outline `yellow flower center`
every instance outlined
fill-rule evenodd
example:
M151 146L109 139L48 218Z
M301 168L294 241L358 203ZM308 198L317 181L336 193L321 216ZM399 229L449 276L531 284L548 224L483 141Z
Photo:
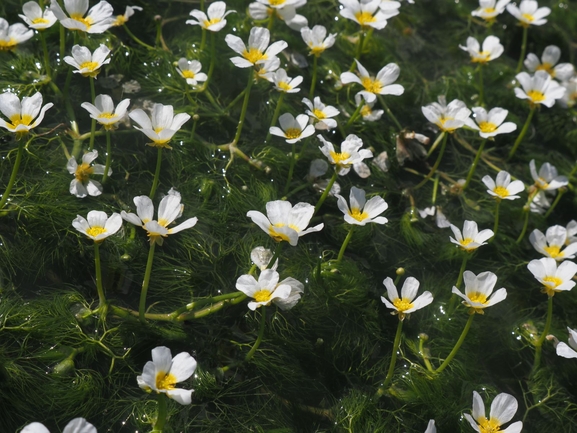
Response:
M364 117L371 115L372 111L370 107L369 106L365 104L361 109L360 112L360 114Z
M441 130L450 132L451 131L455 130L455 128L449 128L445 127L445 123L450 120L454 120L454 118L450 117L441 116L438 121L437 126L439 126Z
M478 125L482 133L491 133L496 131L497 129L497 125L491 122L482 122L478 124Z
M128 20L128 19L123 16L125 15L118 15L116 18L116 19L113 24L113 26L120 26L125 24Z
M292 90L292 88L287 82L283 81L282 81L278 83L277 86L278 87L284 91L287 92L290 90Z
M86 183L89 179L90 175L93 174L94 170L92 166L89 165L91 164L85 163L81 163L77 168L75 172L75 179L82 183Z
M269 4L272 6L279 6L284 4L286 0L269 0Z
M302 132L301 129L297 128L289 128L285 131L285 135L287 139L296 139L300 137Z
M289 238L286 234L277 232L274 227L279 228L286 226L286 224L282 223L277 223L275 224L270 226L269 231L269 235L272 237L274 241L279 242L283 241L283 240L288 242ZM300 232L299 228L291 224L289 227L298 233Z
M317 46L312 46L312 44L309 44L310 49L310 53L316 56L319 56L325 49L325 47L321 45Z
M545 282L553 283L555 288L562 284L563 282L560 278L553 276L548 276L542 279ZM547 286L549 289L553 289L551 287Z
M94 227L90 227L86 232L87 235L95 237L103 233L106 233L107 231L104 227L96 226L92 226Z
M479 429L480 433L496 433L501 432L500 428L500 424L498 420L492 418L488 420L484 417L482 417L479 421Z
M242 53L243 57L250 62L254 64L259 61L262 60L266 60L268 56L260 51L258 48L250 48L248 51L246 50Z
M486 304L487 300L487 296L484 294L480 292L473 292L467 295L471 302Z
M71 14L70 17L71 18L82 23L86 26L86 30L90 29L91 25L93 22L93 20L89 17L84 18L82 15L78 14Z
M547 72L554 78L555 76L555 72L552 64L545 62L537 66L536 70L543 70Z
M364 11L360 11L362 12L356 12L355 17L361 26L365 26L376 21L376 19L371 13Z
M496 9L492 7L487 8L483 9L483 12L486 14L492 14L496 12Z
M551 258L563 257L564 255L564 253L560 251L561 246L551 245L553 246L544 247L544 250L548 253Z
M206 28L210 26L218 23L222 21L221 18L213 18L209 20L205 20L203 23L203 26Z
M110 112L103 112L98 115L98 118L106 119L110 119L115 117L115 114Z
M38 17L40 18L36 18L33 20L32 21L33 24L48 24L49 22L49 20L42 17Z
M29 126L30 124L33 120L32 116L26 114L22 116L20 114L16 114L9 118L10 119L12 127L15 128L21 125Z
M182 70L181 73L183 77L183 78L188 79L193 79L195 78L195 74L193 71L189 70Z
M316 108L312 110L312 112L315 117L320 120L325 119L326 117L325 113L323 111Z
M347 164L343 164L343 162L349 159L351 155L345 152L341 153L333 152L334 151L330 152L330 155L334 162L332 163L339 165L349 165Z
M546 99L544 93L537 90L530 90L527 94L532 102L540 102Z
M350 216L358 221L363 221L369 217L368 213L365 212L360 210L359 208L351 208L350 215Z
M508 197L510 195L508 189L502 186L498 186L492 191L499 196L499 197L504 198Z
M158 372L156 378L156 388L159 390L170 390L174 389L177 382L176 377L170 373Z
M382 87L382 85L378 80L372 79L369 77L365 77L363 78L362 78L361 82L366 91L370 92L371 93L377 94L381 91Z
M462 245L462 246L466 248L469 244L473 242L473 239L469 238L465 238L458 242Z
M0 51L7 51L12 49L17 46L17 41L13 38L8 39L10 40L0 40Z
M99 67L99 64L96 62L91 61L87 61L80 64L80 69L86 69L90 72L92 72Z
M264 290L257 291L253 296L254 300L258 302L266 302L270 300L272 294L269 290L263 289Z
M408 299L404 298L398 298L393 301L393 304L399 312L400 313L401 313L412 308L413 308L413 303L411 303Z
M491 53L486 51L481 51L476 54L478 55L473 56L472 61L472 62L477 63L485 63L489 61Z
M530 22L529 23L534 21L534 19L533 15L525 13L524 12L521 16L526 22Z

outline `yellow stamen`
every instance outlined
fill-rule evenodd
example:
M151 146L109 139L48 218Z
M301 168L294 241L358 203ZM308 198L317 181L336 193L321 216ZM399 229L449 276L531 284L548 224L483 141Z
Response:
M493 418L489 420L486 419L486 417L482 417L482 418L478 420L479 424L479 429L480 433L496 433L501 432L500 428L500 424L498 420Z
M170 390L174 389L177 382L176 377L170 373L158 372L156 378L156 388L159 390Z
M555 76L555 72L552 64L545 62L537 66L536 70L543 70L549 73L550 76L554 78Z
M290 90L292 90L292 88L287 82L283 81L282 81L278 83L277 86L278 87L284 91L287 92Z
M491 133L496 131L498 127L497 125L491 122L482 122L478 124L478 125L482 133Z
M365 77L361 79L361 83L365 89L367 91L378 95L382 88L382 86L381 82L375 79L371 79L370 77Z
M393 301L393 304L399 312L400 313L401 313L412 308L413 308L413 303L411 303L408 299L404 298L398 298Z
M125 24L128 20L128 19L123 16L125 15L118 15L116 18L116 19L113 24L113 26L120 26Z
M264 290L257 291L253 296L254 300L258 302L266 302L270 300L272 294L269 290L263 289Z
M324 112L316 108L312 111L313 114L316 118L321 120L326 118L326 116Z
M310 45L309 43L310 50L310 54L312 54L316 56L318 56L325 51L325 47L321 45L322 46L314 46L313 48L312 43Z
M358 221L362 221L368 218L370 218L369 217L368 213L365 212L360 210L359 208L351 208L350 216Z
M285 130L285 135L287 139L296 139L300 137L302 132L300 128L289 128Z
M537 90L529 90L531 91L527 92L527 96L529 97L532 102L540 102L546 99L544 93Z
M520 16L525 19L526 22L530 22L529 23L534 21L534 19L533 15L525 13L524 13Z
M90 175L93 174L94 170L92 166L89 165L91 164L85 163L81 163L77 168L75 172L75 179L82 183L86 183L89 179Z
M361 26L365 26L371 23L376 22L376 19L371 13L364 11L360 12L356 12L355 17Z
M182 70L181 73L183 77L183 78L188 79L193 79L195 78L195 74L193 71L189 70Z
M213 19L203 21L203 23L202 23L205 28L207 28L212 25L216 24L222 21L221 18L211 18Z
M454 118L441 116L438 121L437 125L441 128L441 130L449 132L453 131L457 128L451 128L445 127L445 123L450 120L454 120Z
M548 253L551 258L563 257L564 255L564 253L560 251L561 247L560 246L552 245L553 246L544 247L544 250Z
M554 287L552 288L548 286L546 286L550 289L556 288L557 287L563 283L563 282L560 278L552 276L548 276L542 279L546 282L553 283L554 285Z
M508 189L502 186L498 186L492 191L499 196L499 197L504 198L508 197L510 195Z
M497 11L496 10L496 9L492 7L488 8L483 9L483 12L486 14L491 14Z
M110 119L115 117L116 115L114 113L108 112L103 112L98 115L98 118L106 119Z
M10 119L12 127L15 128L21 125L29 126L30 124L33 120L32 116L25 114L22 117L20 114L16 114L9 118Z
M263 53L257 48L251 48L247 51L246 49L242 54L242 55L245 59L254 64L259 61L261 60L265 60L269 57L267 55Z
M489 52L483 51L479 51L477 55L472 58L472 62L475 63L487 63L490 59L490 57L491 53Z
M284 4L286 0L269 0L269 5L272 6L279 6Z
M467 247L469 244L473 242L473 239L469 238L465 238L458 242L464 247Z
M334 164L341 165L349 165L347 164L343 164L343 161L345 161L350 158L350 154L349 154L345 152L341 153L339 153L332 151L331 150L330 155L334 162Z
M49 20L42 17L38 17L40 18L34 18L36 19L32 20L32 24L45 24L49 23Z
M361 109L360 112L360 114L364 117L371 115L372 111L370 107L369 106L365 104Z
M284 241L282 240L289 242L289 238L286 234L277 232L274 227L279 228L284 227L287 225L283 223L277 223L275 224L270 226L269 230L269 234L273 239L274 241L279 242ZM288 227L294 230L297 234L300 232L299 228L291 224Z
M10 40L0 40L0 51L7 51L12 49L16 47L17 43L17 41L13 38L8 39Z
M106 233L107 231L104 227L94 226L92 227L90 227L86 232L87 235L95 237L103 233Z

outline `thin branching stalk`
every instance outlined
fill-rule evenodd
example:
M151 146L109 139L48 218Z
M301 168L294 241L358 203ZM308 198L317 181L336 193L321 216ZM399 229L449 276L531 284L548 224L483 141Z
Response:
M292 180L293 173L296 160L296 143L292 143L291 155L290 159L288 176L287 179L284 190L284 195L288 194L289 187Z
M261 309L261 315L258 334L255 342L250 350L245 357L244 361L246 362L250 361L256 352L261 343L263 339L264 335L266 320L266 306Z
M426 337L420 335L419 338L419 353L425 363L426 369L430 372L434 372L434 370L427 354L425 350L424 345L426 338Z
M96 119L91 119L91 129L89 145L89 151L92 151L94 146L96 127ZM90 82L91 98L91 103L94 104L96 95L95 94L95 88L94 77L90 76L89 78Z
M338 176L338 168L335 168L335 170L329 182L322 195L317 203L315 207L314 213L315 215L326 199L330 192Z
M205 28L201 28L202 33L201 37L201 41L200 45L199 50L201 53L203 52L206 44L206 35L207 31Z
M462 188L463 192L468 187L472 179L474 173L478 164L484 149L487 139L484 139L481 143L481 144L476 154L475 158L467 176L466 181Z
M249 76L246 88L245 89L245 95L242 108L240 117L233 143L237 144L241 134L248 106L249 99L250 95L250 90L254 81L252 68L249 72Z
M483 69L484 65L481 63L478 68L479 91L479 97L478 102L479 106L484 106L484 92L483 73Z
M394 115L387 105L383 96L381 95L377 95L378 98L380 103L386 112L389 117L395 124L399 131L403 129L400 123L396 117Z
M345 126L345 129L349 130L348 129L353 122L357 119L360 113L362 108L364 105L364 99L361 99L360 103L359 104L347 122Z
M110 130L108 129L107 128L105 132L106 136L106 145L107 143L106 152L106 160L103 178L102 177L102 182L103 184L107 181L108 177L108 173L110 169L111 161L111 145Z
M18 146L17 155L8 184L4 192L0 201L0 210L4 208L8 200L13 187L15 183L18 172L21 162L23 152L24 148L28 146L29 143L31 143L34 137L31 137L25 145L21 138L18 142Z
M493 236L493 240L496 238L498 230L499 224L499 222L500 204L502 200L499 198L496 199L495 212L495 218L493 230L494 234Z
M533 373L539 368L541 358L542 346L549 332L551 325L552 321L553 307L553 296L548 296L548 303L546 323L543 332L535 344L535 356L533 366Z
M154 177L153 182L149 196L151 200L153 200L159 183L160 174L162 161L162 153L163 147L159 146L158 148L157 155L157 162Z
M397 353L399 349L401 339L402 331L403 319L402 321L399 315L399 322L397 328L393 345L393 350L391 355L391 359L387 375L381 389L385 390L390 384L392 380L396 363L397 357Z
M447 133L446 131L442 131L437 137L432 145L429 150L427 154L427 158L433 153L441 142L444 137Z
M311 85L309 93L309 97L311 101L314 99L314 94L317 78L317 67L318 59L319 55L315 54L313 56L313 68Z
M414 187L414 189L418 189L427 183L427 182L435 173L441 161L446 147L448 134L445 132L442 133L444 134L440 150L437 159L434 165L430 171L421 182Z
M352 237L354 228L356 226L352 225L351 226L345 239L344 240L337 257L336 264L340 263L344 255L346 249Z
M163 393L158 393L157 400L158 405L157 406L157 417L151 433L162 433L166 422L167 414L167 406L166 402L167 396Z
M130 30L126 24L123 24L123 27L126 32L136 43L149 50L155 50L155 47L152 46L147 44L134 35Z
M522 141L527 132L533 116L536 109L536 105L532 105L530 109L530 111L525 123L510 152L508 156L508 160L510 160L514 155L518 147Z
M545 218L549 217L558 204L562 197L565 193L568 190L564 188L560 188L558 191L557 195L553 203L544 216Z
M435 373L441 373L445 369L455 356L459 350L465 339L470 329L475 313L469 315L469 317L463 330L458 340L453 349L443 363L435 371Z
M516 74L520 72L522 67L525 56L527 45L528 29L528 25L523 25L523 33L522 40L521 51L516 70Z
M43 30L38 31L41 42L43 51L43 55L45 72L48 77L51 77L51 70L50 63L49 54L46 41Z
M471 253L464 251L463 254L464 254L457 280L455 285L459 290L463 280L463 275L465 271L467 262ZM451 296L448 308L448 314L451 315L456 307L455 303L457 302L458 297L454 292Z
M280 110L281 110L285 92L280 92L279 97L277 103L269 129L266 136L265 143L269 142L271 138L270 127L271 127L275 126L277 122L280 115Z
M139 318L142 323L146 323L145 315L146 307L146 303L147 293L149 285L152 268L154 257L154 253L156 242L153 241L150 246L146 268L143 282L141 292L139 306Z
M106 308L107 303L103 287L102 281L101 262L99 248L99 242L95 242L94 245L95 269L96 279L96 283L97 291L99 299L99 309Z

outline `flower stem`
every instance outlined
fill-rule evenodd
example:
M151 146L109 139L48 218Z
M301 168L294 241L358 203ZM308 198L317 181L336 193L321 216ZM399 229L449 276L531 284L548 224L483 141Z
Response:
M158 187L160 174L162 159L162 151L163 147L158 147L157 157L157 161L155 173L152 187L149 196L151 200L153 200L157 187Z
M202 28L202 33L200 46L199 51L202 53L204 50L206 42L206 29Z
M245 92L245 95L242 108L241 113L234 140L233 141L235 144L238 143L242 130L247 110L250 94L250 90L252 86L253 82L253 74L252 69L249 72L249 77Z
M414 187L414 189L418 189L421 187L433 176L441 162L446 146L448 135L445 131L443 134L444 134L442 141L441 148L438 155L437 159L434 165L430 171L420 183Z
M99 248L99 242L95 242L94 245L95 267L97 292L99 299L99 308L105 308L107 303L105 296L102 281L101 264Z
M537 106L533 105L530 110L529 114L525 123L520 133L515 142L513 147L510 152L508 156L508 161L512 158L516 151L519 145L522 141L528 129L534 113Z
M442 131L435 140L435 141L431 147L430 148L427 154L427 158L432 154L447 133L448 132Z
M273 12L270 15L268 22L267 28L269 31L269 33L272 29L275 18L276 13L274 9L273 8Z
M39 33L40 38L43 50L44 62L45 71L47 76L49 77L51 76L51 72L49 56L46 40L44 34L45 33L41 30Z
M154 257L154 253L156 242L151 242L146 268L143 282L141 292L139 306L139 318L142 323L146 323L145 315L146 307L146 302L147 294L151 273L153 262Z
M483 63L479 64L478 72L479 86L479 97L478 101L480 107L484 105L484 95L483 76Z
M70 121L75 121L75 112L72 106L69 91L73 73L71 68L68 68L68 70L65 82L63 95L66 107L67 113L69 117Z
M107 150L106 160L103 178L102 177L102 181L103 185L106 182L110 168L111 160L111 145L110 132L107 128L106 130L106 134Z
M355 59L360 60L362 53L363 46L365 34L364 30L361 30L360 32L358 44L357 49L355 56ZM353 64L352 68L354 69L354 65L356 65L356 62L353 62Z
M271 138L270 127L275 126L277 122L280 115L280 110L281 110L285 92L280 92L280 94L277 103L269 129L269 131L266 136L265 143L269 142Z
M347 235L342 245L337 258L336 263L336 264L340 263L344 255L346 249L352 237L354 228L356 226L352 225L351 226Z
M89 144L89 151L92 151L94 146L95 136L96 125L96 121L95 119L91 119L91 132ZM95 88L94 77L90 76L89 78L90 80L90 84L92 104L96 103L95 102Z
M288 192L291 180L292 180L293 173L296 160L296 143L292 143L292 147L291 156L289 167L289 171L287 179L284 190L284 194L285 196Z
M424 346L425 338L419 337L419 353L423 359L426 367L429 372L433 372L434 371L428 356L425 351Z
M525 215L524 216L524 222L522 230L519 236L516 241L517 244L519 244L522 240L523 239L526 232L528 226L529 214L529 210L522 209Z
M159 393L157 400L158 404L157 417L151 433L162 433L163 431L167 416L167 406L166 402L167 396L163 393Z
M477 166L483 152L484 147L488 139L484 139L481 144L477 152L473 163L470 169L465 183L462 188L463 192L468 186L469 185Z
M402 333L402 329L403 321L399 317L399 322L397 328L393 345L393 349L390 363L387 375L383 384L380 389L384 390L388 387L392 380L393 375L396 364L397 354L400 344L401 337Z
M385 100L382 95L377 95L379 101L387 113L387 114L390 118L395 124L399 131L403 129L400 123L389 108L386 103Z
M130 30L126 24L123 24L123 27L127 34L138 44L150 50L154 50L155 48L150 45L147 44L134 35Z
M351 124L357 119L361 110L364 105L365 101L362 98L359 104L347 122L345 126L345 129L348 129Z
M282 249L283 242L278 242L278 243L275 249L273 256L269 262L267 266L267 269L272 269L279 256Z
M336 180L338 175L338 169L335 168L335 170L328 184L320 198L315 207L314 214L312 215L316 214L326 199L332 188L332 187Z
M546 218L551 214L559 202L560 200L567 190L563 187L561 188L560 188L556 197L553 203L544 216Z
M19 140L17 154L16 158L8 184L4 192L0 201L0 210L3 209L8 199L15 182L21 161L24 147L28 145L32 141L31 137L30 140L24 146L23 140Z
M459 289L462 283L463 278L463 274L465 270L467 262L469 258L469 254L468 252L464 252L464 254L462 262L455 287ZM452 294L449 303L448 310L448 314L451 316L455 308L455 302L457 302L458 297L456 294Z
M516 70L516 74L520 72L523 64L523 59L524 61L527 45L528 27L526 24L524 27L523 25L523 30L522 43L520 56Z
M62 62L64 57L65 51L66 35L64 26L60 25L60 43L59 47L60 61Z
M501 199L496 199L495 214L495 220L493 229L494 235L493 234L493 239L495 239L497 235L499 224L499 216Z
M458 340L453 349L445 360L441 365L441 366L434 371L436 373L441 373L445 369L455 356L463 343L468 333L472 323L475 314L471 314Z
M210 51L210 57L211 55L209 69L207 75L207 79L204 84L204 88L206 88L207 87L213 73L216 59L215 44L215 36L214 32L211 31L210 40L211 44Z
M535 344L535 355L533 367L533 372L535 372L539 366L541 357L542 346L549 332L551 326L553 309L553 296L548 296L548 305L546 322L544 330L539 339Z
M318 55L314 55L313 61L313 65L312 80L309 95L310 100L312 101L314 97L314 92L316 84L317 78L317 71Z
M247 362L253 357L256 351L260 345L262 341L264 334L265 327L266 321L266 307L261 308L261 317L259 327L258 335L256 340L250 351L246 354L244 361Z

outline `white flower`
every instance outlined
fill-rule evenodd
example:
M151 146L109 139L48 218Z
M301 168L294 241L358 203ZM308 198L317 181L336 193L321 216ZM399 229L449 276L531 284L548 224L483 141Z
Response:
M422 113L430 122L435 124L443 131L448 132L452 132L457 129L462 127L469 122L468 121L471 112L466 106L464 102L457 99L453 100L447 106L446 100L444 95L439 95L438 101L428 105L422 108Z
M470 271L466 271L462 274L465 286L465 295L454 285L451 292L464 299L463 304L469 307L472 314L484 314L483 309L496 304L504 300L507 295L506 289L502 288L493 293L497 278L495 274L489 271L481 273L477 275Z
M109 29L114 24L115 20L113 16L113 7L107 2L103 0L89 10L86 16L89 4L88 0L65 0L64 4L69 16L66 15L56 0L51 0L50 8L60 22L62 26L71 30L78 30L90 33L102 33Z
M413 277L408 277L405 281L401 290L401 296L399 297L397 289L393 281L389 276L383 282L387 290L388 299L381 295L381 301L389 308L395 310L392 314L398 314L400 320L404 320L405 315L409 314L430 304L433 300L432 294L427 290L415 299L420 284L418 280Z
M543 214L551 205L551 203L546 195L545 191L539 190L530 204L530 211L533 213Z
M386 12L393 12L397 10L401 7L401 5L400 1L392 0L381 0L381 2L379 6L381 10L385 11ZM409 3L413 3L413 0L408 0Z
M248 307L253 311L261 306L268 306L272 301L283 310L289 310L298 302L304 289L304 285L294 278L289 277L279 282L279 275L274 269L265 269L260 273L258 281L251 275L243 275L237 279L236 288L255 300L248 303Z
M551 45L546 47L540 60L535 54L531 53L528 54L524 62L525 67L532 73L533 73L539 70L543 70L549 73L552 78L556 78L560 81L565 81L571 78L575 72L574 66L569 63L565 63L557 64L561 56L561 50L556 45Z
M496 16L501 14L505 9L507 5L511 0L479 0L480 7L471 13L472 16L478 16L488 21L493 20Z
M376 109L378 110L373 110L373 105L374 107L376 101L368 102L365 94L361 94L357 93L355 96L355 103L357 107L362 103L363 105L361 108L360 113L363 119L363 120L372 122L380 119L384 113L384 110Z
M53 12L48 8L43 11L39 4L33 1L28 1L23 6L23 14L19 14L19 16L30 28L38 30L43 30L48 28L52 26L57 20L57 19Z
M262 271L267 269L273 257L273 254L271 250L263 247L259 246L254 248L251 252L251 259L254 264ZM278 266L278 257L277 259L270 269L276 270Z
M128 21L130 17L134 15L135 11L142 11L143 9L142 7L136 6L126 6L125 13L122 15L117 15L116 18L112 24L112 26L119 26L123 25Z
M24 24L18 23L11 25L3 18L0 18L0 51L6 51L14 49L17 45L30 39L34 34L33 30L27 28Z
M488 189L487 192L498 200L504 199L509 200L513 200L520 197L516 194L525 190L525 186L522 181L518 180L511 182L511 177L509 173L505 171L501 171L497 174L495 182L488 174L481 179Z
M259 77L265 79L270 82L274 82L274 72L279 69L280 65L280 59L277 57L273 57L267 60L263 63L259 63L257 73Z
M483 245L485 245L487 240L493 237L494 233L491 229L486 229L479 232L477 222L465 220L462 234L457 226L451 224L450 227L455 237L456 238L450 237L450 241L458 246L462 249L468 252L472 251Z
M322 53L327 49L333 46L336 40L337 33L327 35L327 31L325 27L321 25L315 25L312 29L305 27L301 29L301 35L304 41L310 49L310 54L318 56Z
M106 238L118 232L122 225L122 217L117 213L113 213L109 218L105 212L93 210L89 212L86 219L79 215L73 220L72 224L75 229L97 242L101 242Z
M540 190L549 191L555 190L568 185L568 180L566 176L558 175L557 168L546 161L542 166L537 174L535 160L530 160L530 171L536 187L540 189Z
M567 234L566 246L567 245L577 242L577 221L573 220L572 220L567 224L566 228Z
M108 95L103 94L96 96L94 105L88 102L81 103L81 107L90 112L90 117L102 125L107 129L113 129L114 127L126 114L127 109L130 103L130 99L125 99L118 103L115 109L112 98Z
M257 2L267 6L273 9L280 9L284 8L288 6L293 6L293 7L299 4L301 2L298 0L257 0Z
M446 228L450 227L451 223L444 214L439 206L433 206L422 209L424 210L417 209L421 218L425 219L428 216L435 216L436 224L438 228Z
M270 81L274 83L275 87L279 92L290 93L296 93L302 90L296 86L301 84L303 80L303 76L298 76L292 79L289 77L284 69L280 68L270 75Z
M74 45L72 49L72 56L65 56L63 61L77 69L72 72L79 73L86 77L92 77L96 78L102 66L110 62L110 58L107 58L111 50L106 46L102 44L92 53L86 46Z
M567 327L567 330L569 334L568 346L565 342L559 342L556 347L556 351L557 355L566 358L577 358L577 331Z
M267 202L266 207L267 216L257 211L249 211L246 215L266 233L270 235L276 242L287 241L293 246L297 245L299 237L314 232L318 232L324 227L323 223L313 227L306 229L314 213L314 206L304 202L298 203L293 207L288 201L276 200Z
M206 14L199 10L193 10L189 13L197 20L187 20L185 24L195 25L199 25L204 29L215 32L220 31L226 25L227 21L225 18L229 13L236 13L235 10L226 11L226 3L223 1L217 1L210 4Z
M430 419L426 430L425 433L437 433L437 430L435 425L435 421L434 419Z
M515 17L519 21L521 26L525 27L529 27L529 25L543 25L548 21L544 18L551 13L551 9L547 7L538 8L538 2L534 0L522 0L519 6L512 4L508 4L506 7L508 12Z
M53 106L52 102L42 106L43 99L39 91L30 97L23 97L22 101L13 93L7 92L0 95L0 110L9 121L9 123L0 117L0 127L4 128L13 133L25 133L39 125L42 121L47 110Z
M357 93L363 95L368 102L374 102L377 94L384 95L402 95L404 92L404 86L397 84L393 84L397 79L400 73L400 69L397 64L392 63L388 64L380 70L375 78L371 77L368 72L359 61L355 59L359 74L358 76L351 72L345 72L341 74L340 79L343 84L354 83L361 84L365 90Z
M474 107L473 110L475 122L470 119L467 121L467 125L473 129L478 130L482 138L488 138L493 137L499 134L514 132L517 128L516 124L512 122L507 122L503 123L508 114L508 110L498 107L493 108L488 113L483 107Z
M120 213L123 219L135 225L143 227L148 233L150 239L150 243L163 244L164 238L170 234L174 234L186 229L192 228L198 221L197 217L190 218L175 227L169 228L167 227L183 214L184 207L181 203L181 196L179 192L171 189L167 195L160 201L158 212L158 220L153 220L154 212L154 206L151 199L147 196L140 196L134 197L133 201L136 206L136 214L123 211Z
M279 121L281 128L272 125L269 130L270 134L286 138L286 142L290 144L294 143L314 134L315 129L313 125L308 125L309 117L305 114L298 115L296 118L290 113L285 113L279 117Z
M378 30L383 29L387 24L388 19L398 14L398 9L384 11L380 8L381 0L338 0L345 7L339 11L340 15L357 23L363 28L372 27Z
M312 103L308 98L303 98L302 102L309 108L306 112L315 122L314 125L315 129L320 130L329 130L337 127L337 121L331 118L341 113L335 107L326 105L322 103L320 97L315 97Z
M516 87L514 90L517 97L521 99L525 99L529 100L530 104L541 104L550 108L555 104L555 100L562 98L565 93L565 88L551 78L548 72L539 69L532 77L527 72L522 72L516 75L517 81L521 84L522 88Z
M187 83L192 86L196 86L198 82L202 82L207 81L208 77L205 73L201 73L200 71L202 67L200 62L196 60L188 60L185 58L180 58L178 62L177 72L181 75L181 77L185 78Z
M572 280L577 272L577 264L570 261L564 261L557 268L557 261L549 257L545 257L538 260L533 260L526 266L529 270L538 281L544 286L543 291L550 297L561 291L569 291L577 284Z
M350 171L351 166L361 163L365 159L373 156L371 150L367 149L360 149L363 145L362 139L353 134L349 134L341 145L341 152L336 152L332 143L324 139L321 135L316 135L323 144L323 146L318 148L326 156L330 163L336 166L336 169L339 175L344 176Z
M350 191L350 208L346 201L342 196L336 194L338 208L343 212L345 221L350 224L363 226L370 223L384 224L388 222L387 218L378 216L388 208L388 205L382 197L376 196L366 201L365 196L365 191L357 188L353 186Z
M229 47L234 51L242 55L242 57L235 57L231 58L232 63L239 68L247 68L264 62L274 57L289 45L284 41L279 41L275 42L269 46L270 38L270 33L267 28L257 27L251 28L248 43L248 48L239 37L231 34L226 35L225 40Z
M140 387L148 392L164 393L168 397L183 405L191 404L191 395L194 390L187 390L174 387L176 384L186 380L192 376L197 366L196 360L187 352L181 352L173 358L170 349L163 346L152 349L152 361L148 361L144 366L142 375L137 376L137 382Z
M79 166L74 156L68 160L67 167L69 173L74 175L74 179L70 182L69 190L71 194L79 198L83 198L88 195L93 196L97 196L102 194L102 185L97 181L90 179L90 175L95 174L100 175L104 175L105 166L100 164L90 165L98 156L98 151L95 150L85 153L82 158L82 162ZM112 173L112 169L109 168L108 175L109 177Z
M573 108L577 101L577 77L573 77L566 81L560 84L565 88L565 92L563 97L558 100L560 105L565 108Z
M473 391L473 401L472 414L463 414L472 427L478 432L487 432L520 433L523 425L522 421L515 422L505 429L501 431L501 426L509 422L515 414L518 408L517 400L511 395L506 393L501 393L496 396L491 404L489 419L486 416L485 405L480 395L475 391Z
M96 428L84 418L75 418L68 423L64 428L63 433L97 433ZM50 433L48 429L42 424L37 422L29 424L22 429L20 433Z
M303 16L296 13L296 8L300 7L306 4L306 0L298 0L292 4L284 6L280 8L275 8L271 7L267 4L256 2L250 3L248 8L249 16L255 20L266 20L273 15L277 16L280 20L285 22L290 29L297 31L299 31L308 25L307 19Z
M577 252L577 242L566 246L567 238L567 230L564 226L556 225L548 228L545 235L540 230L536 229L531 233L529 239L535 250L547 257L553 258L557 261L562 261L568 259L574 259Z
M150 117L141 109L134 110L129 113L129 117L141 127L134 127L143 132L146 136L152 140L151 146L172 149L167 143L171 140L174 135L191 116L185 113L180 113L174 116L173 105L164 105L156 103L153 106L152 112Z
M472 62L484 64L501 56L504 51L504 47L500 42L499 38L493 36L489 36L484 40L482 50L479 43L474 37L467 37L466 46L459 45L460 48L469 53Z

